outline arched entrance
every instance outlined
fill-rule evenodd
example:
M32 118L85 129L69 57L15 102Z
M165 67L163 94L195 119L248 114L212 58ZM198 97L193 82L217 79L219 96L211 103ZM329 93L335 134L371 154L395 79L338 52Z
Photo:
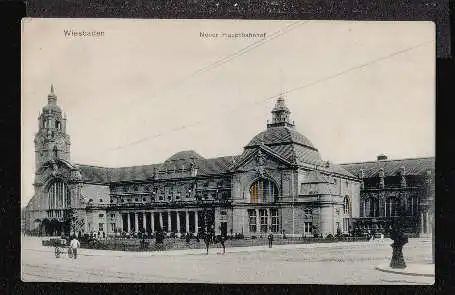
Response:
M39 228L39 232L38 234L43 236L47 236L51 235L51 223L49 219L45 218L46 219L43 219L41 223Z
M59 236L63 234L63 222L60 221L56 219L52 219L49 224L47 233L52 236Z

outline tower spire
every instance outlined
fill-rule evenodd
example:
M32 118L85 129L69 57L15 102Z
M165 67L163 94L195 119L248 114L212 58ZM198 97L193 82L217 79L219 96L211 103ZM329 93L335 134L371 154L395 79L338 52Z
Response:
M50 92L48 96L48 103L51 105L55 105L56 103L57 97L54 91L54 87L52 83L50 87Z
M272 114L272 123L268 124L267 123L267 127L276 127L281 126L293 128L294 124L290 122L290 113L291 113L288 107L286 106L284 97L283 93L280 93L275 105L271 112Z

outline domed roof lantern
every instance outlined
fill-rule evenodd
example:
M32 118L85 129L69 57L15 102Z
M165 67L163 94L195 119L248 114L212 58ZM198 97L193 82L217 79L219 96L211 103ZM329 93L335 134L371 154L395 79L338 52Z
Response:
M57 104L57 97L54 91L54 87L52 83L51 85L50 92L48 95L48 104L42 108L44 113L53 111L59 113L61 113L61 109L60 108Z
M293 128L294 124L290 122L290 113L291 113L288 107L286 106L285 101L283 94L280 94L274 107L271 112L272 114L272 123L268 123L266 127L274 127L281 126Z

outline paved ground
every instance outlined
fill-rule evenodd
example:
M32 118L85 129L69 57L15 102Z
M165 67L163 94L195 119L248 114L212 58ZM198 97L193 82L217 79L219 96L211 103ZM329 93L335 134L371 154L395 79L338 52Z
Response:
M400 274L412 275L417 276L425 276L434 277L435 275L435 265L433 264L425 264L411 263L407 263L405 268L393 268L388 265L390 264L383 264L376 266L376 269L382 271Z
M128 252L79 249L80 256L76 261L65 256L56 260L52 248L41 246L38 238L24 238L22 245L22 277L23 281L60 282L70 281L77 282L154 282L158 283L181 282L206 283L280 283L315 284L434 284L434 278L412 276L382 272L374 268L378 265L390 262L391 253L390 240L379 242L370 242L275 246L271 249L263 247L226 248L226 254L222 255L220 249L211 248L208 256L203 250L195 249L179 251L153 252ZM431 263L431 239L411 239L404 249L405 258L407 263Z

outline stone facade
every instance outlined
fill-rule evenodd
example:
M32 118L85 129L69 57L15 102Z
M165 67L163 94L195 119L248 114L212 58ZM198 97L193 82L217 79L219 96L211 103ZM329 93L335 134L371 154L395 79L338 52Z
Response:
M428 235L432 234L434 215L434 175L435 167L434 158L425 158L394 160L388 160L385 155L379 155L377 161L372 162L354 163L341 165L346 169L359 176L362 180L361 184L359 208L360 210L360 217L354 220L356 226L363 230L370 230L372 229L382 231L389 223L391 219L402 215L406 215L405 224L405 231L409 233L413 233L421 235Z
M97 167L72 163L70 159L70 137L66 133L66 120L56 103L57 98L52 87L48 102L39 118L39 126L35 141L36 157L35 194L26 209L26 231L38 234L46 234L103 232L109 234L116 232L154 232L160 229L178 234L208 232L257 236L272 233L299 236L327 235L339 232L347 233L352 230L352 221L361 218L363 201L370 192L360 187L366 184L350 165L340 166L322 160L318 151L306 137L296 131L283 98L278 99L272 113L272 121L246 145L241 155L207 159L193 151L182 151L175 154L162 163L150 165L116 168Z

